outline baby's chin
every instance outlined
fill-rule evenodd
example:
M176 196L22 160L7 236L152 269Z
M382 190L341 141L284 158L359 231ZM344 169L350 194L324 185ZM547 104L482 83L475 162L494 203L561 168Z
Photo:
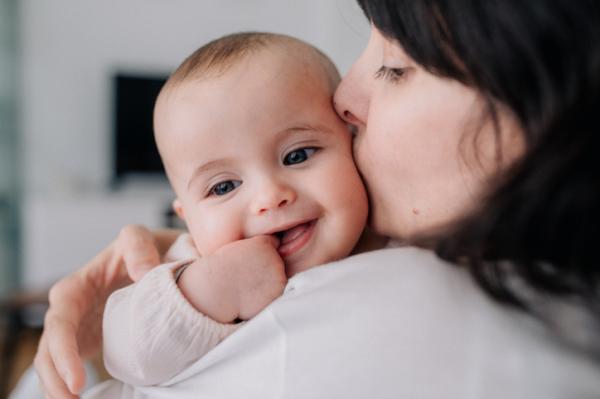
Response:
M288 264L286 261L285 265L286 277L287 275L288 279L293 277L298 274L304 272L320 265L316 264L306 265L302 265Z

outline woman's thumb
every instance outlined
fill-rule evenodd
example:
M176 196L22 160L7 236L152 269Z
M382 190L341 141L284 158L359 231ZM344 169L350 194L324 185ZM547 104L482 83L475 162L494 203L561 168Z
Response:
M151 269L160 264L160 255L152 232L144 226L138 225L127 225L121 231L117 240L119 248L129 276L134 282L139 280Z

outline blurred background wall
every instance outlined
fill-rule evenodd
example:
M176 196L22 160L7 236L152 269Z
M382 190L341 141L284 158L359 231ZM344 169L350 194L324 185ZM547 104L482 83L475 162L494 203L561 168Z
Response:
M52 0L0 0L0 265L1 291L10 287L45 288L61 276L79 267L117 235L120 227L127 223L141 223L154 227L165 226L169 206L173 196L165 181L136 176L114 185L114 75L120 73L139 75L168 75L183 58L205 42L227 33L246 30L272 31L293 35L314 44L330 56L344 74L368 39L368 24L354 0Z

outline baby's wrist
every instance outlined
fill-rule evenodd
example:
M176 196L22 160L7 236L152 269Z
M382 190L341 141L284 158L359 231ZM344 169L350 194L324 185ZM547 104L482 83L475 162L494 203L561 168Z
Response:
M183 273L191 264L191 261L190 263L184 264L184 265L179 267L176 271L175 269L174 275L175 283L178 284L180 278Z
M204 258L201 259L182 267L175 272L176 283L183 295L187 300L196 310L218 322L225 323L232 323L238 316L239 310L235 303L235 295L232 295L232 284L217 270L210 270L208 265Z

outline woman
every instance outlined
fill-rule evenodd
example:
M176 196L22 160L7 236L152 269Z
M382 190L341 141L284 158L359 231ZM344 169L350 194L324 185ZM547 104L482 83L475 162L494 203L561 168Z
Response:
M600 105L600 12L595 0L502 1L439 0L402 2L365 0L359 2L373 26L370 42L338 89L334 102L339 115L356 128L355 159L368 188L371 204L371 226L378 232L437 253L401 248L367 253L320 269L295 281L296 299L275 302L268 313L279 322L283 337L267 326L242 329L232 349L223 349L209 360L214 379L197 384L197 376L178 383L183 397L192 386L199 393L219 391L229 376L248 372L259 379L242 387L246 398L277 391L277 397L507 397L597 397L599 393L599 277L593 241L599 234L600 175L596 164L599 126L595 112ZM118 239L80 271L62 280L52 288L44 332L36 358L36 368L48 397L71 397L83 387L84 375L80 359L100 349L100 312L109 293L130 282L126 269L134 276L155 264L178 232L151 233L141 227L125 227ZM287 342L284 364L270 357L280 339Z

